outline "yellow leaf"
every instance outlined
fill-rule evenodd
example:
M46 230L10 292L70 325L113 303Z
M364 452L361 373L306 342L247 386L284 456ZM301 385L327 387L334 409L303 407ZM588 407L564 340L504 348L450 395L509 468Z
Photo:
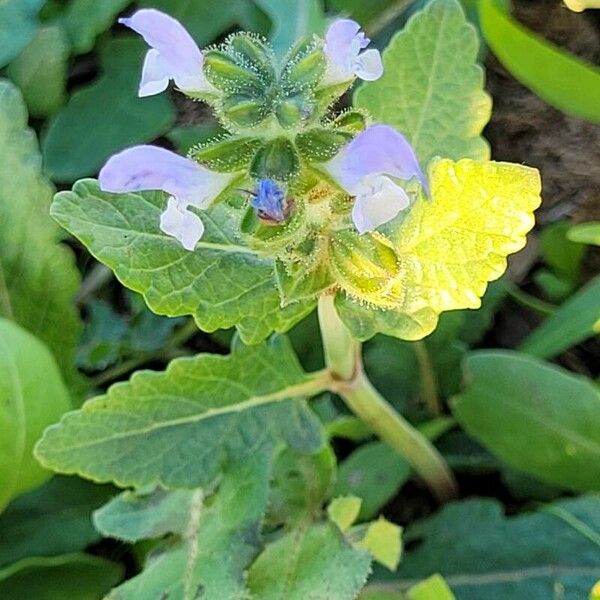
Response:
M349 298L338 300L339 313L356 335L366 339L378 331L408 340L420 339L435 329L440 313L450 310L479 308L488 283L500 277L506 269L506 257L524 247L527 234L534 225L533 213L540 204L541 183L538 171L521 165L497 162L481 162L465 159L455 162L442 158L433 162L429 170L431 198L419 198L389 237L399 260L399 268L392 287L396 306L391 310L367 308Z

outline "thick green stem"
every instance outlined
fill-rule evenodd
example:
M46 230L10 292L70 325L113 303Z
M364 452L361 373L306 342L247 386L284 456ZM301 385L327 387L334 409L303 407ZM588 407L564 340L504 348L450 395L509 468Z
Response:
M334 376L341 380L351 380L355 373L360 349L360 343L354 339L338 316L334 303L334 296L330 294L324 294L320 298L318 306L318 315L323 341L326 364Z
M373 432L406 459L429 486L440 501L445 501L456 495L456 485L450 470L442 457L431 443L397 412L376 390L362 371L352 383L339 385L338 392L353 412L362 419Z
M425 481L439 500L446 501L456 494L456 484L451 472L444 460L432 444L398 413L393 408L372 385L363 370L359 342L354 339L337 314L331 295L323 295L319 302L319 319L327 365L332 372L331 390L341 396L349 407L374 433L405 458Z

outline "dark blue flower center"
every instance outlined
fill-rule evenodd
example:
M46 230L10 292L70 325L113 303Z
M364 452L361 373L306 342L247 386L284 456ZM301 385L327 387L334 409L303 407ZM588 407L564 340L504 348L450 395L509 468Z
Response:
M279 222L284 221L286 217L285 212L285 193L281 188L278 183L270 179L263 179L258 182L256 191L251 201L252 206L261 214L272 220Z

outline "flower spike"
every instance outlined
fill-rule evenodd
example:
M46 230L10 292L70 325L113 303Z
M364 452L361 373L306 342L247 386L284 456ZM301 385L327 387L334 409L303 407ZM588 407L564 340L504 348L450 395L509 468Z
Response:
M190 159L182 157L168 150L153 146L143 145L127 149L111 157L100 171L99 178L100 187L103 191L117 193L150 190L161 190L170 194L166 210L162 213L160 225L162 231L175 238L188 250L193 250L204 231L204 227L199 217L188 209L189 205L201 209L206 209L231 181L232 176L211 171Z
M363 50L369 45L370 41L360 29L358 23L349 19L341 19L334 22L329 28L326 34L324 49L328 63L328 68L325 80L328 85L349 81L355 77L368 81L373 81L379 79L383 73L383 65L379 51L375 49Z
M417 177L427 194L428 185L413 149L407 140L397 131L386 125L374 125L363 131L348 144L326 165L326 169L345 190L356 199L352 214L353 221L361 234L387 222L409 206L410 201L406 193L392 178L407 180Z
M139 97L155 95L165 90L172 79L181 91L190 93L211 91L212 87L204 76L202 68L203 64L203 54L185 28L175 19L155 9L141 9L128 18L122 18L118 21L141 35L151 48L145 58L139 90Z

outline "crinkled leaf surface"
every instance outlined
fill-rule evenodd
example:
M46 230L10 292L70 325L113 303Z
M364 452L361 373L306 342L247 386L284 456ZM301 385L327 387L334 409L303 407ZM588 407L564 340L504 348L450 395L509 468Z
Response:
M67 554L55 557L25 559L0 571L0 597L7 600L29 600L34 599L42 600L97 600L123 578L123 566L105 559L87 554Z
M371 558L368 552L353 547L332 522L295 529L291 531L267 546L250 568L248 575L248 585L252 593L262 600L306 600L310 598L321 600L353 600L363 586L371 570Z
M171 316L192 314L201 328L207 332L236 325L244 343L256 343L264 339L273 331L284 332L311 311L315 302L295 303L282 309L275 281L273 262L259 257L250 249L242 245L239 234L240 212L222 203L201 215L207 231L193 252L185 251L176 240L165 235L159 229L160 215L166 201L163 193L126 194L116 195L101 192L94 181L84 180L76 183L72 191L57 194L51 213L60 224L81 240L96 258L110 267L125 285L143 294L149 306L154 312Z
M157 487L151 492L147 493L132 491L127 491L115 497L101 508L95 511L93 517L94 526L105 536L132 542L136 542L140 540L158 538L168 533L185 534L195 497L196 491L184 489L168 491Z
M489 281L499 278L506 269L506 256L523 248L526 242L526 235L534 224L533 211L539 206L541 186L538 170L514 164L497 162L478 162L467 159L455 162L443 158L434 162L429 169L431 199L420 197L409 210L405 218L392 227L389 237L399 258L398 286L403 292L402 300L394 310L369 309L342 295L337 297L337 306L342 318L358 338L366 339L379 332L409 340L419 339L434 331L441 311L479 307Z
M546 482L579 491L600 490L600 391L590 380L517 352L501 351L483 351L472 353L465 362L464 371L467 389L454 398L452 406L454 416L470 435L512 466ZM499 427L499 423L510 424L510 433L503 427Z
M6 150L0 163L0 316L13 320L45 342L52 351L68 381L74 381L74 354L80 331L80 322L72 299L79 285L79 277L71 252L57 243L59 230L48 215L52 194L52 186L42 175L40 155L34 134L27 126L27 115L21 95L13 83L0 79L0 147Z
M170 129L175 119L174 109L167 95L160 95L150 98L138 98L138 86L142 63L146 48L141 40L123 37L111 40L101 47L100 58L102 75L94 82L74 92L66 106L57 113L50 123L43 139L42 148L45 165L51 176L56 181L71 182L80 177L95 174L110 155L130 145L151 141Z
M0 45L0 67L5 65L18 55L21 50L29 43L34 36L37 28L37 15L38 11L44 2L44 0L4 0L0 5L0 39L2 42Z
M117 588L108 596L107 600L139 600L147 598L167 598L171 600L186 600L190 598L201 598L205 600L247 600L248 594L245 583L245 570L258 549L260 541L260 528L268 497L269 456L257 455L244 463L240 463L226 473L215 495L208 499L205 506L201 508L197 503L200 498L197 494L190 505L190 510L179 512L180 523L176 531L185 531L185 537L182 542L159 548L155 556L150 555L142 573ZM160 511L166 507L164 503L156 509Z
M509 518L503 517L501 504L491 500L471 500L450 504L434 517L409 528L405 534L405 542L422 540L415 550L406 552L396 575L387 578L394 581L380 585L392 591L400 591L412 587L418 580L438 572L445 578L458 600L523 600L554 598L557 588L562 591L561 600L579 600L586 598L592 586L600 577L600 548L597 543L600 529L600 499L596 496L584 496L552 504L540 511Z
M454 159L467 158L482 160L489 158L489 148L481 133L491 114L491 101L484 89L484 72L477 63L478 37L474 28L467 20L459 3L455 0L434 0L423 10L410 19L405 28L393 38L383 55L385 71L380 80L361 85L355 96L355 105L369 110L376 120L392 125L404 134L412 144L422 164L426 165L435 155Z
M63 104L66 94L67 75L69 52L69 46L62 28L57 25L49 25L40 28L30 43L10 65L7 70L7 75L20 87L30 112L34 116L43 117L53 113Z
M13 496L37 486L51 475L36 462L32 454L33 446L47 426L58 419L70 406L70 399L53 357L45 345L32 335L12 322L0 318L0 510Z
M54 477L40 487L14 499L0 517L0 567L27 557L42 556L51 556L79 551L100 538L100 534L93 527L90 518L90 512L106 502L112 492L112 486L99 486L75 477Z
M114 481L123 486L161 483L168 487L194 487L208 484L228 461L235 461L261 451L280 438L303 451L316 451L322 442L319 423L300 398L310 392L315 393L322 387L317 380L305 375L285 338L275 337L267 344L246 347L238 344L230 356L201 355L174 360L165 372L138 372L126 383L115 385L104 395L87 402L80 410L68 413L58 425L48 429L35 451L44 464L64 473L75 473L100 481Z

